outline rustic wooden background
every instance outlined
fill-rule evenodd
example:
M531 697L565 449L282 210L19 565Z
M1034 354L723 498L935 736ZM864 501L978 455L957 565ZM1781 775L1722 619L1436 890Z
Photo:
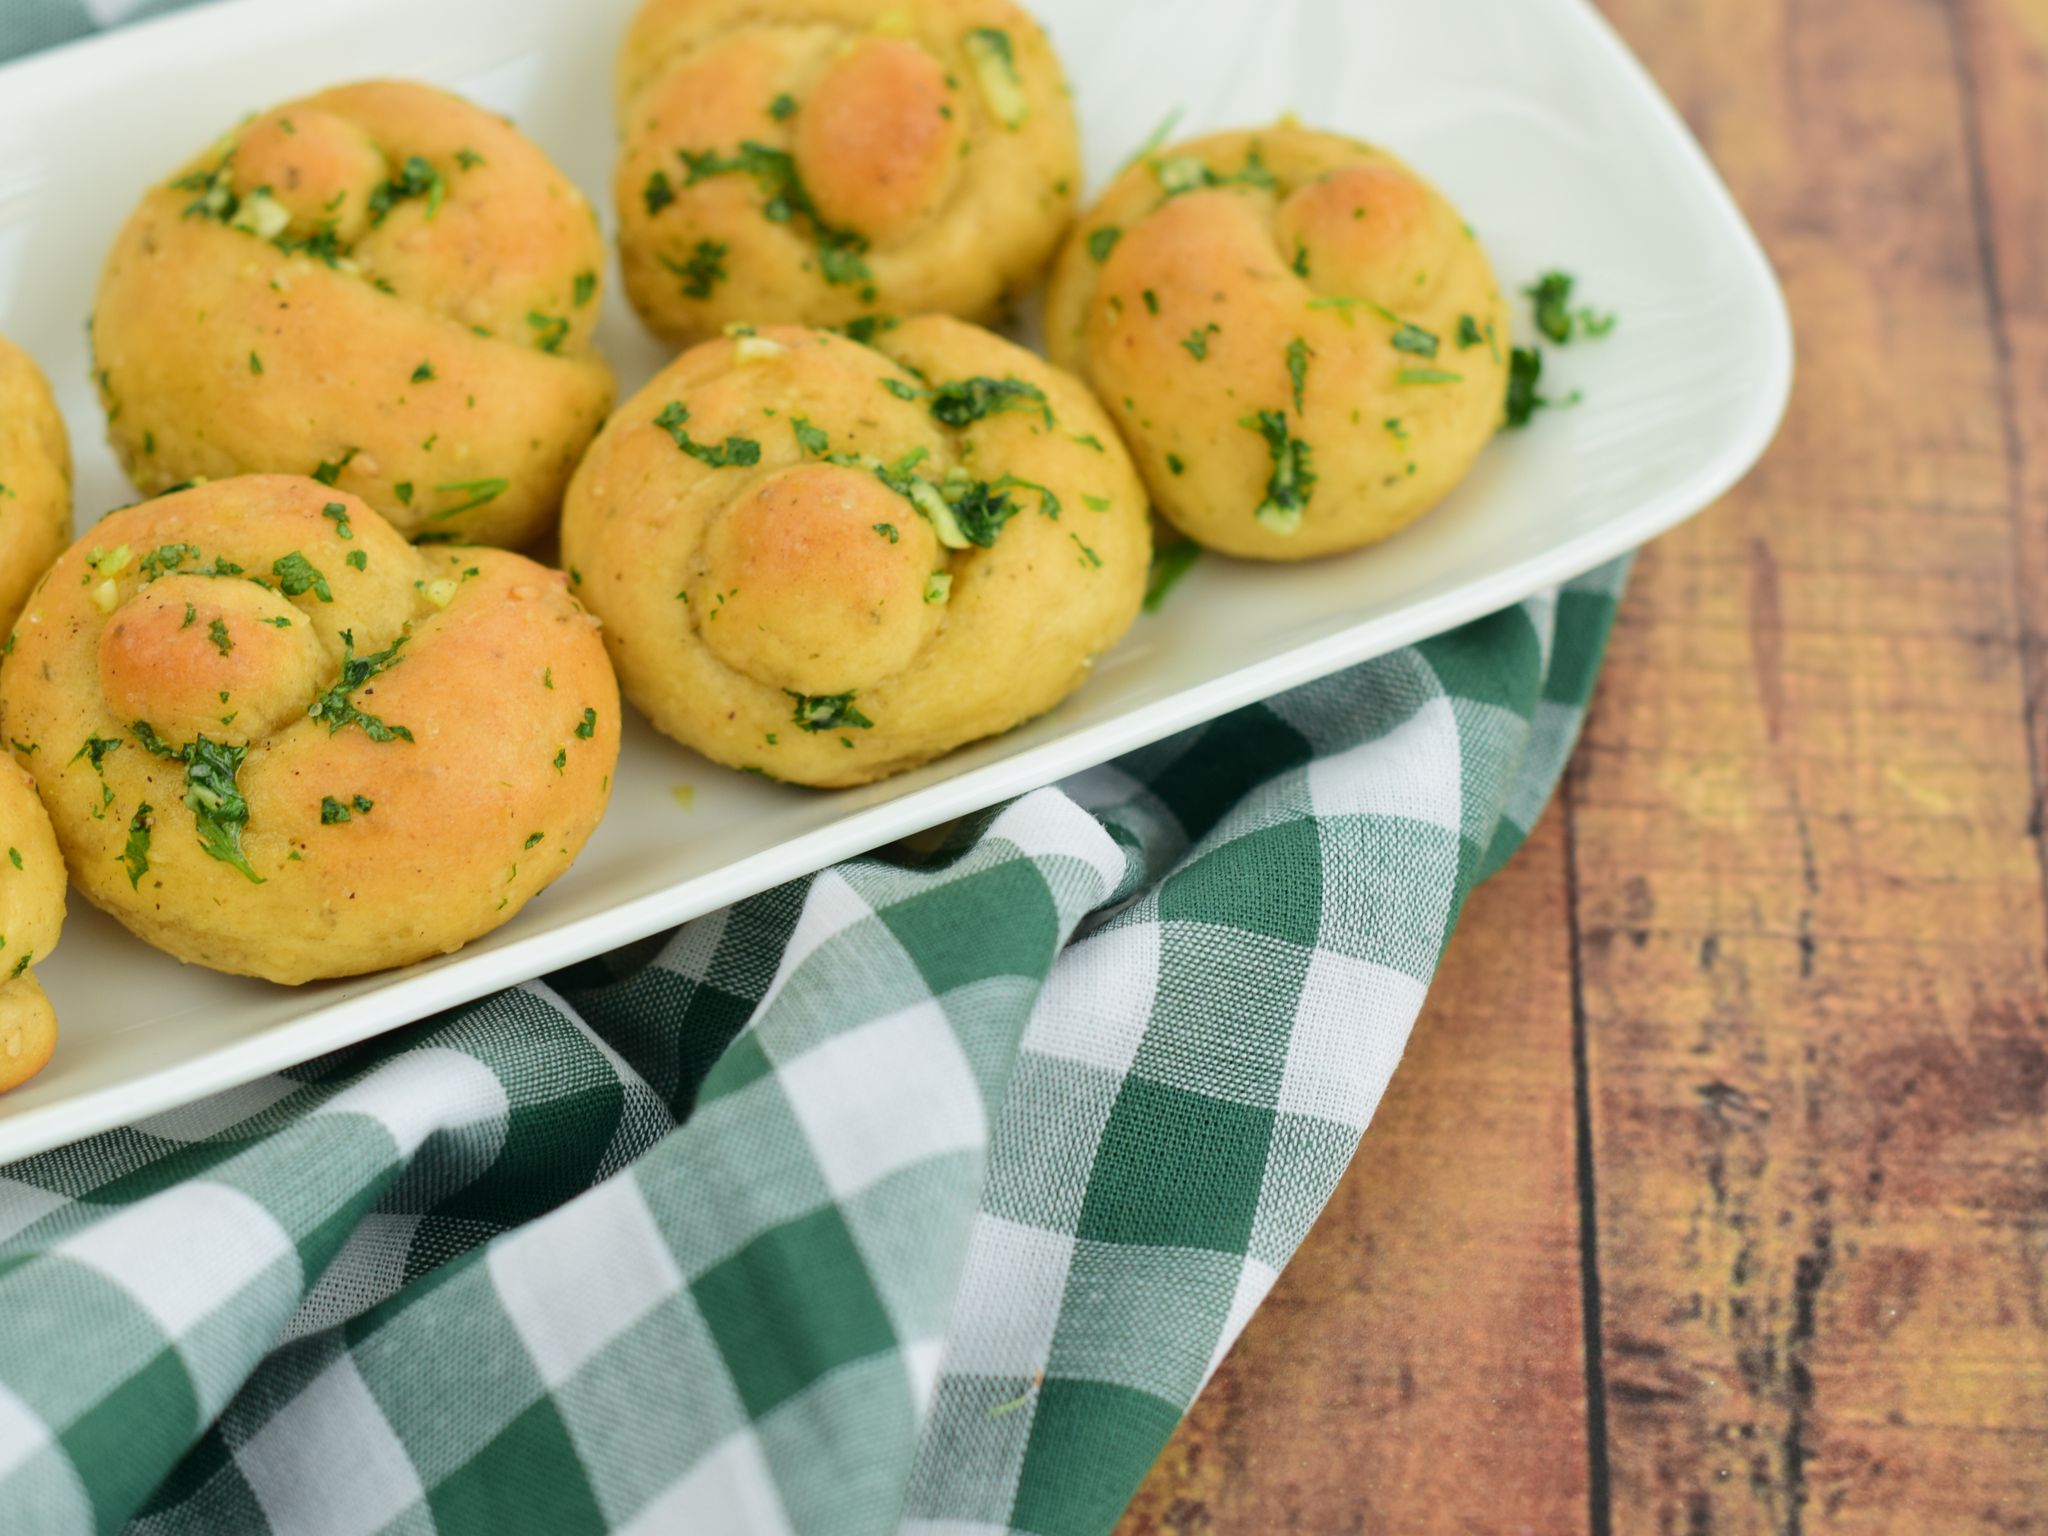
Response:
M1163 1458L1125 1523L1124 1536L1170 1533L1912 1533L2048 1533L2048 927L2041 806L2048 744L2048 0L1602 0L1714 156L1774 258L1796 315L1800 378L1782 438L1745 486L1641 557L1566 791L1525 852L1475 899L1392 1090L1333 1206Z

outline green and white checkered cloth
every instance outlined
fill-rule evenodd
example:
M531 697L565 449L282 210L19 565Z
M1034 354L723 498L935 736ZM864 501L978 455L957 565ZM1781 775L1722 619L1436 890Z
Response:
M0 1529L13 1536L127 1528L152 1535L602 1532L1103 1533L1331 1195L1390 1076L1467 891L1517 848L1563 769L1611 622L1619 565L1485 621L1246 710L974 819L934 852L863 858L698 920L675 933L92 1141L0 1169ZM86 24L76 0L0 0L0 54Z

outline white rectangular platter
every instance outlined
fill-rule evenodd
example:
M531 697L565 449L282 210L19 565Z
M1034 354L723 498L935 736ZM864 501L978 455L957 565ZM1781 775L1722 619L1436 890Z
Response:
M1267 122L1284 112L1385 143L1437 180L1472 222L1509 286L1562 267L1623 323L1597 346L1550 350L1546 387L1583 390L1584 402L1500 439L1448 504L1384 547L1291 570L1207 560L1098 667L1091 684L1046 719L900 779L825 795L728 773L630 724L609 817L572 872L503 930L453 956L396 973L293 990L179 966L75 899L59 951L40 969L62 1020L57 1058L38 1079L0 1100L0 1161L185 1103L662 929L790 878L1071 773L1218 714L1490 612L1637 546L1701 508L1746 472L1773 434L1790 386L1791 338L1782 298L1756 242L1679 118L1589 5L1571 0L1029 0L1064 54L1097 187L1176 107L1180 134ZM229 0L0 67L0 327L37 357L57 387L77 448L79 526L134 497L102 443L104 421L88 384L85 324L103 251L142 190L243 114L329 83L392 74L443 84L514 117L610 214L610 58L635 0ZM615 296L600 337L627 393L667 359Z

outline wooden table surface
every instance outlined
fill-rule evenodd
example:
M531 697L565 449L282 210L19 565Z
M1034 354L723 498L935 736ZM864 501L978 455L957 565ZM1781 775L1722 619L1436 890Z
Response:
M1707 147L1772 253L1796 317L1800 377L1782 438L1747 484L1641 556L1568 784L1525 851L1474 899L1389 1095L1335 1201L1142 1490L1122 1533L1912 1533L2048 1533L2048 933L2042 810L2048 742L2048 0L1603 0Z

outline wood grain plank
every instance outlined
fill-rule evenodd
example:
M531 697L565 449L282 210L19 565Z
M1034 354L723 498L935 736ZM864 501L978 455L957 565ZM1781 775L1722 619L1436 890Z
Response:
M1613 0L1608 10L1691 117L1772 250L1796 312L1803 377L1784 436L1760 472L1721 507L1644 556L1571 785L1594 1132L1614 1530L1633 1533L2048 1531L2048 1292L2043 1289L2048 1061L2042 970L2044 926L2020 527L2015 521L2010 359L1982 248L1974 112L2011 109L1971 94L1951 10L1919 0L1763 0L1729 16L1677 0ZM2026 10L1984 0L1970 16L2003 28Z
M1475 895L1363 1149L1314 1231L1166 1451L1120 1528L1125 1536L1193 1536L1197 1533L1447 1532L1467 1536L1530 1536L1584 1528L1587 1494L1570 1043L1569 952L1560 818L1552 813L1509 867Z

